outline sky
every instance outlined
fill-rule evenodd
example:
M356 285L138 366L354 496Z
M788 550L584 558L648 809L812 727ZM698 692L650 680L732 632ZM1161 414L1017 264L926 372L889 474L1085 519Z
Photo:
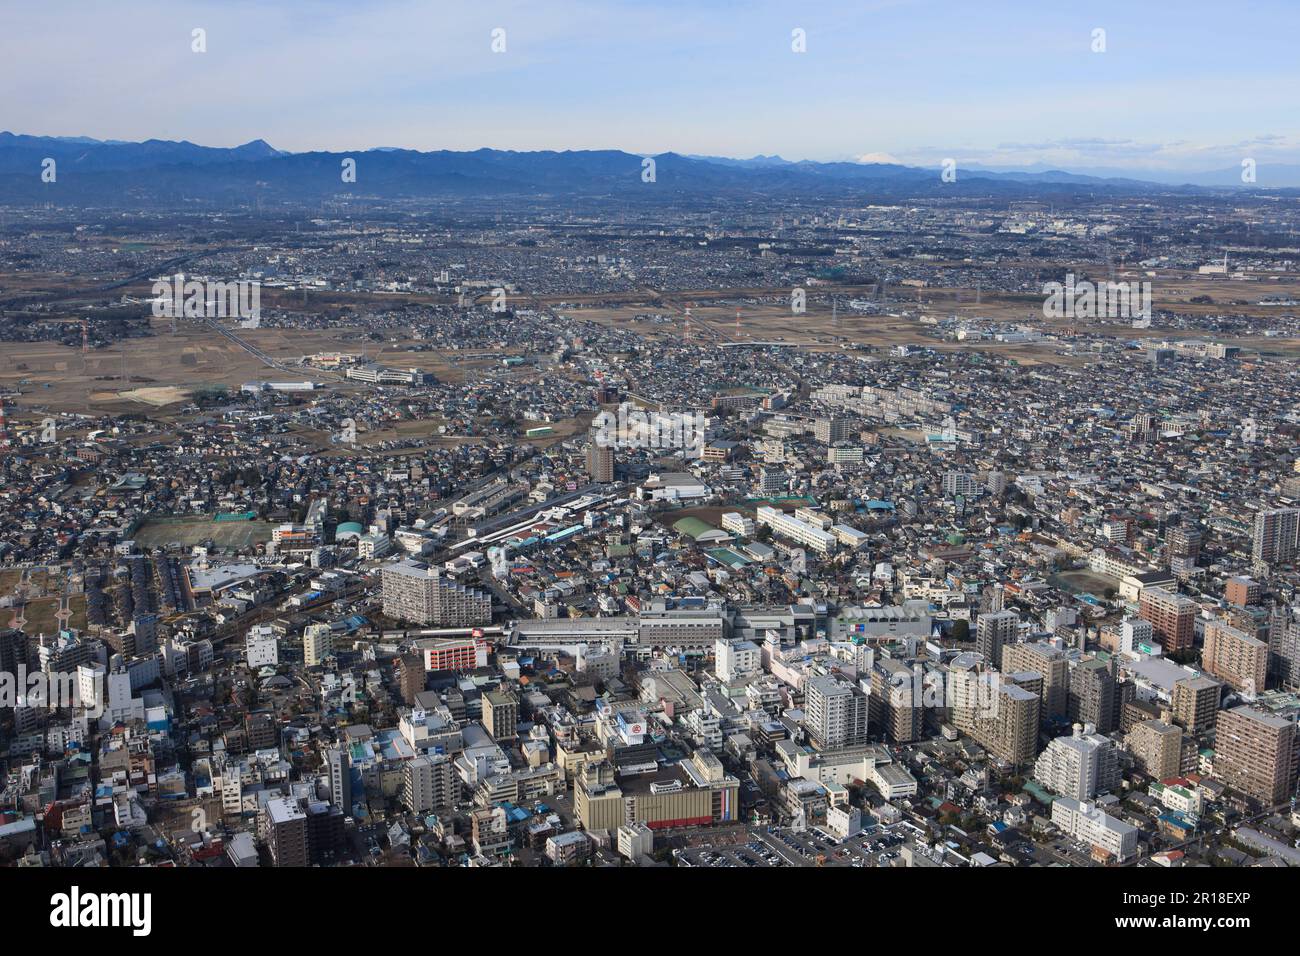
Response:
M20 133L127 140L178 139L226 147L260 138L289 151L401 147L419 149L621 149L645 155L666 152L737 157L778 154L788 159L894 161L922 165L952 157L964 164L1195 172L1235 167L1247 156L1261 162L1300 163L1300 58L1295 51L1300 2L1190 2L1032 0L881 0L741 3L724 0L472 0L259 0L50 0L8 5L0 14L0 128ZM193 30L205 30L206 53L193 52ZM493 51L493 30L504 30L504 52ZM794 30L803 30L806 52L794 52Z

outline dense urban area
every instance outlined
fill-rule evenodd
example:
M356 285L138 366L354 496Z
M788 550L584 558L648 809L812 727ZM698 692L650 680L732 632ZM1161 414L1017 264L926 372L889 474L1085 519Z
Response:
M1212 190L1068 191L1045 198L967 193L871 201L673 196L656 202L373 198L173 208L13 203L0 212L0 865L24 867L127 866L1264 867L1300 865L1297 771L1300 766L1300 212L1293 198Z

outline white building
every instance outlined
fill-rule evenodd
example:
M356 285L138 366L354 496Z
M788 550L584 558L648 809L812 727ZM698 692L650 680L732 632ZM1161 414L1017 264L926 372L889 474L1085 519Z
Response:
M729 682L757 672L761 669L761 651L755 643L747 640L720 639L715 642L715 674L719 679Z
M1105 813L1094 804L1069 797L1060 797L1052 803L1052 822L1070 837L1108 852L1122 863L1136 852L1138 832L1137 828Z
M834 550L837 544L837 539L835 535L818 526L769 506L763 505L756 509L757 525L771 527L775 534L820 553L828 553Z
M1112 740L1095 732L1095 726L1075 724L1072 736L1054 738L1039 756L1035 765L1034 778L1053 792L1081 800L1086 800L1117 788L1120 784L1121 774L1117 748Z
M247 633L246 638L245 651L247 663L250 669L258 669L265 666L274 666L278 664L278 639L270 625L258 625L251 628Z

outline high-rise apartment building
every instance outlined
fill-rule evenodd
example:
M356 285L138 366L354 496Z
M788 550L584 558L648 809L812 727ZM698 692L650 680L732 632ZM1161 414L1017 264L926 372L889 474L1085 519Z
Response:
M959 731L968 735L997 758L1018 766L1030 763L1036 757L1043 679L1036 671L1002 674L992 671L978 654L959 654L949 665L948 679L953 724Z
M1259 582L1245 576L1235 576L1228 579L1225 586L1225 598L1229 604L1241 607L1245 607L1259 603L1262 597L1262 588Z
M1158 780L1165 780L1194 769L1196 752L1193 739L1185 735L1181 729L1157 719L1152 719L1136 723L1125 738L1126 747L1142 770Z
M874 664L871 672L870 723L879 727L890 741L904 743L919 740L923 734L924 711L918 698L918 677L904 661L885 657Z
M1166 563L1174 571L1181 572L1195 567L1201 553L1203 541L1203 532L1199 526L1188 524L1179 524L1170 527L1166 532L1165 541Z
M1270 619L1268 636L1269 652L1269 668L1275 679L1282 686L1293 689L1300 686L1300 613L1289 607L1282 606L1274 609Z
M1068 712L1069 660L1065 650L1055 644L1045 641L1006 644L1002 650L1003 669L1009 673L1032 671L1039 673L1043 678L1040 717L1044 725L1056 718L1064 718Z
M593 439L587 450L587 465L588 475L593 483L609 483L614 481L614 450L612 445L604 444Z
M458 778L448 757L441 754L426 754L406 761L403 770L402 804L410 811L421 815L438 812L447 812L454 808Z
M1050 790L1061 795L1083 800L1117 789L1121 779L1118 749L1108 737L1096 733L1094 727L1075 724L1072 735L1053 738L1035 762L1034 778Z
M810 736L818 749L827 750L859 745L867 742L868 726L868 701L865 695L853 685L829 676L815 676L808 680L805 698L805 721Z
M332 631L329 624L311 624L304 629L303 645L304 651L304 663L308 666L319 666L331 655L333 650Z
M1249 706L1239 706L1219 714L1215 742L1214 774L1229 785L1267 806L1280 803L1293 795L1297 776L1297 745L1296 722Z
M978 616L976 624L976 651L996 669L1002 670L1004 646L1014 641L1017 635L1020 621L1016 612L1003 610Z
M518 700L514 695L506 691L492 690L483 694L482 709L482 721L486 730L495 740L512 739L517 735L519 709Z
M262 812L262 835L268 847L275 867L304 867L309 865L309 856L307 815L296 802L285 796L268 800Z
M1218 715L1222 684L1214 679L1203 675L1196 677L1189 677L1176 681L1171 694L1172 716L1173 722L1191 734L1204 734L1214 729Z
M1300 547L1300 508L1280 508L1257 512L1255 517L1252 539L1252 556L1256 562L1264 564L1287 563L1294 560Z
M346 815L351 816L352 812L351 779L351 769L349 753L345 747L331 748L326 754L330 778L331 802Z
M1218 619L1206 623L1201 666L1205 672L1221 680L1250 699L1263 692L1267 680L1269 648L1268 644Z
M1195 621L1199 611L1197 603L1184 595L1160 588L1144 588L1139 599L1139 618L1150 622L1156 638L1166 654L1177 654L1192 649L1195 633Z
M1070 687L1068 697L1068 713L1072 722L1092 725L1102 734L1110 733L1119 726L1123 701L1114 670L1113 659L1109 660L1093 657L1082 661L1075 665L1070 675Z
M422 563L408 560L384 566L382 572L383 612L390 618L419 624L463 627L491 623L491 597L487 593L461 585L442 576L441 572Z

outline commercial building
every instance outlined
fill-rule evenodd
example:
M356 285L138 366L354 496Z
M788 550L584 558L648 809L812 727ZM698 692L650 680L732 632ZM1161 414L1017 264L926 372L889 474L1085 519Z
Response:
M661 768L656 773L623 777L616 781L613 766L607 762L584 764L577 774L574 791L575 814L585 829L616 831L618 827L631 823L643 823L652 829L705 825L729 822L737 819L739 780L726 774L720 761L708 750L700 748L689 758Z

